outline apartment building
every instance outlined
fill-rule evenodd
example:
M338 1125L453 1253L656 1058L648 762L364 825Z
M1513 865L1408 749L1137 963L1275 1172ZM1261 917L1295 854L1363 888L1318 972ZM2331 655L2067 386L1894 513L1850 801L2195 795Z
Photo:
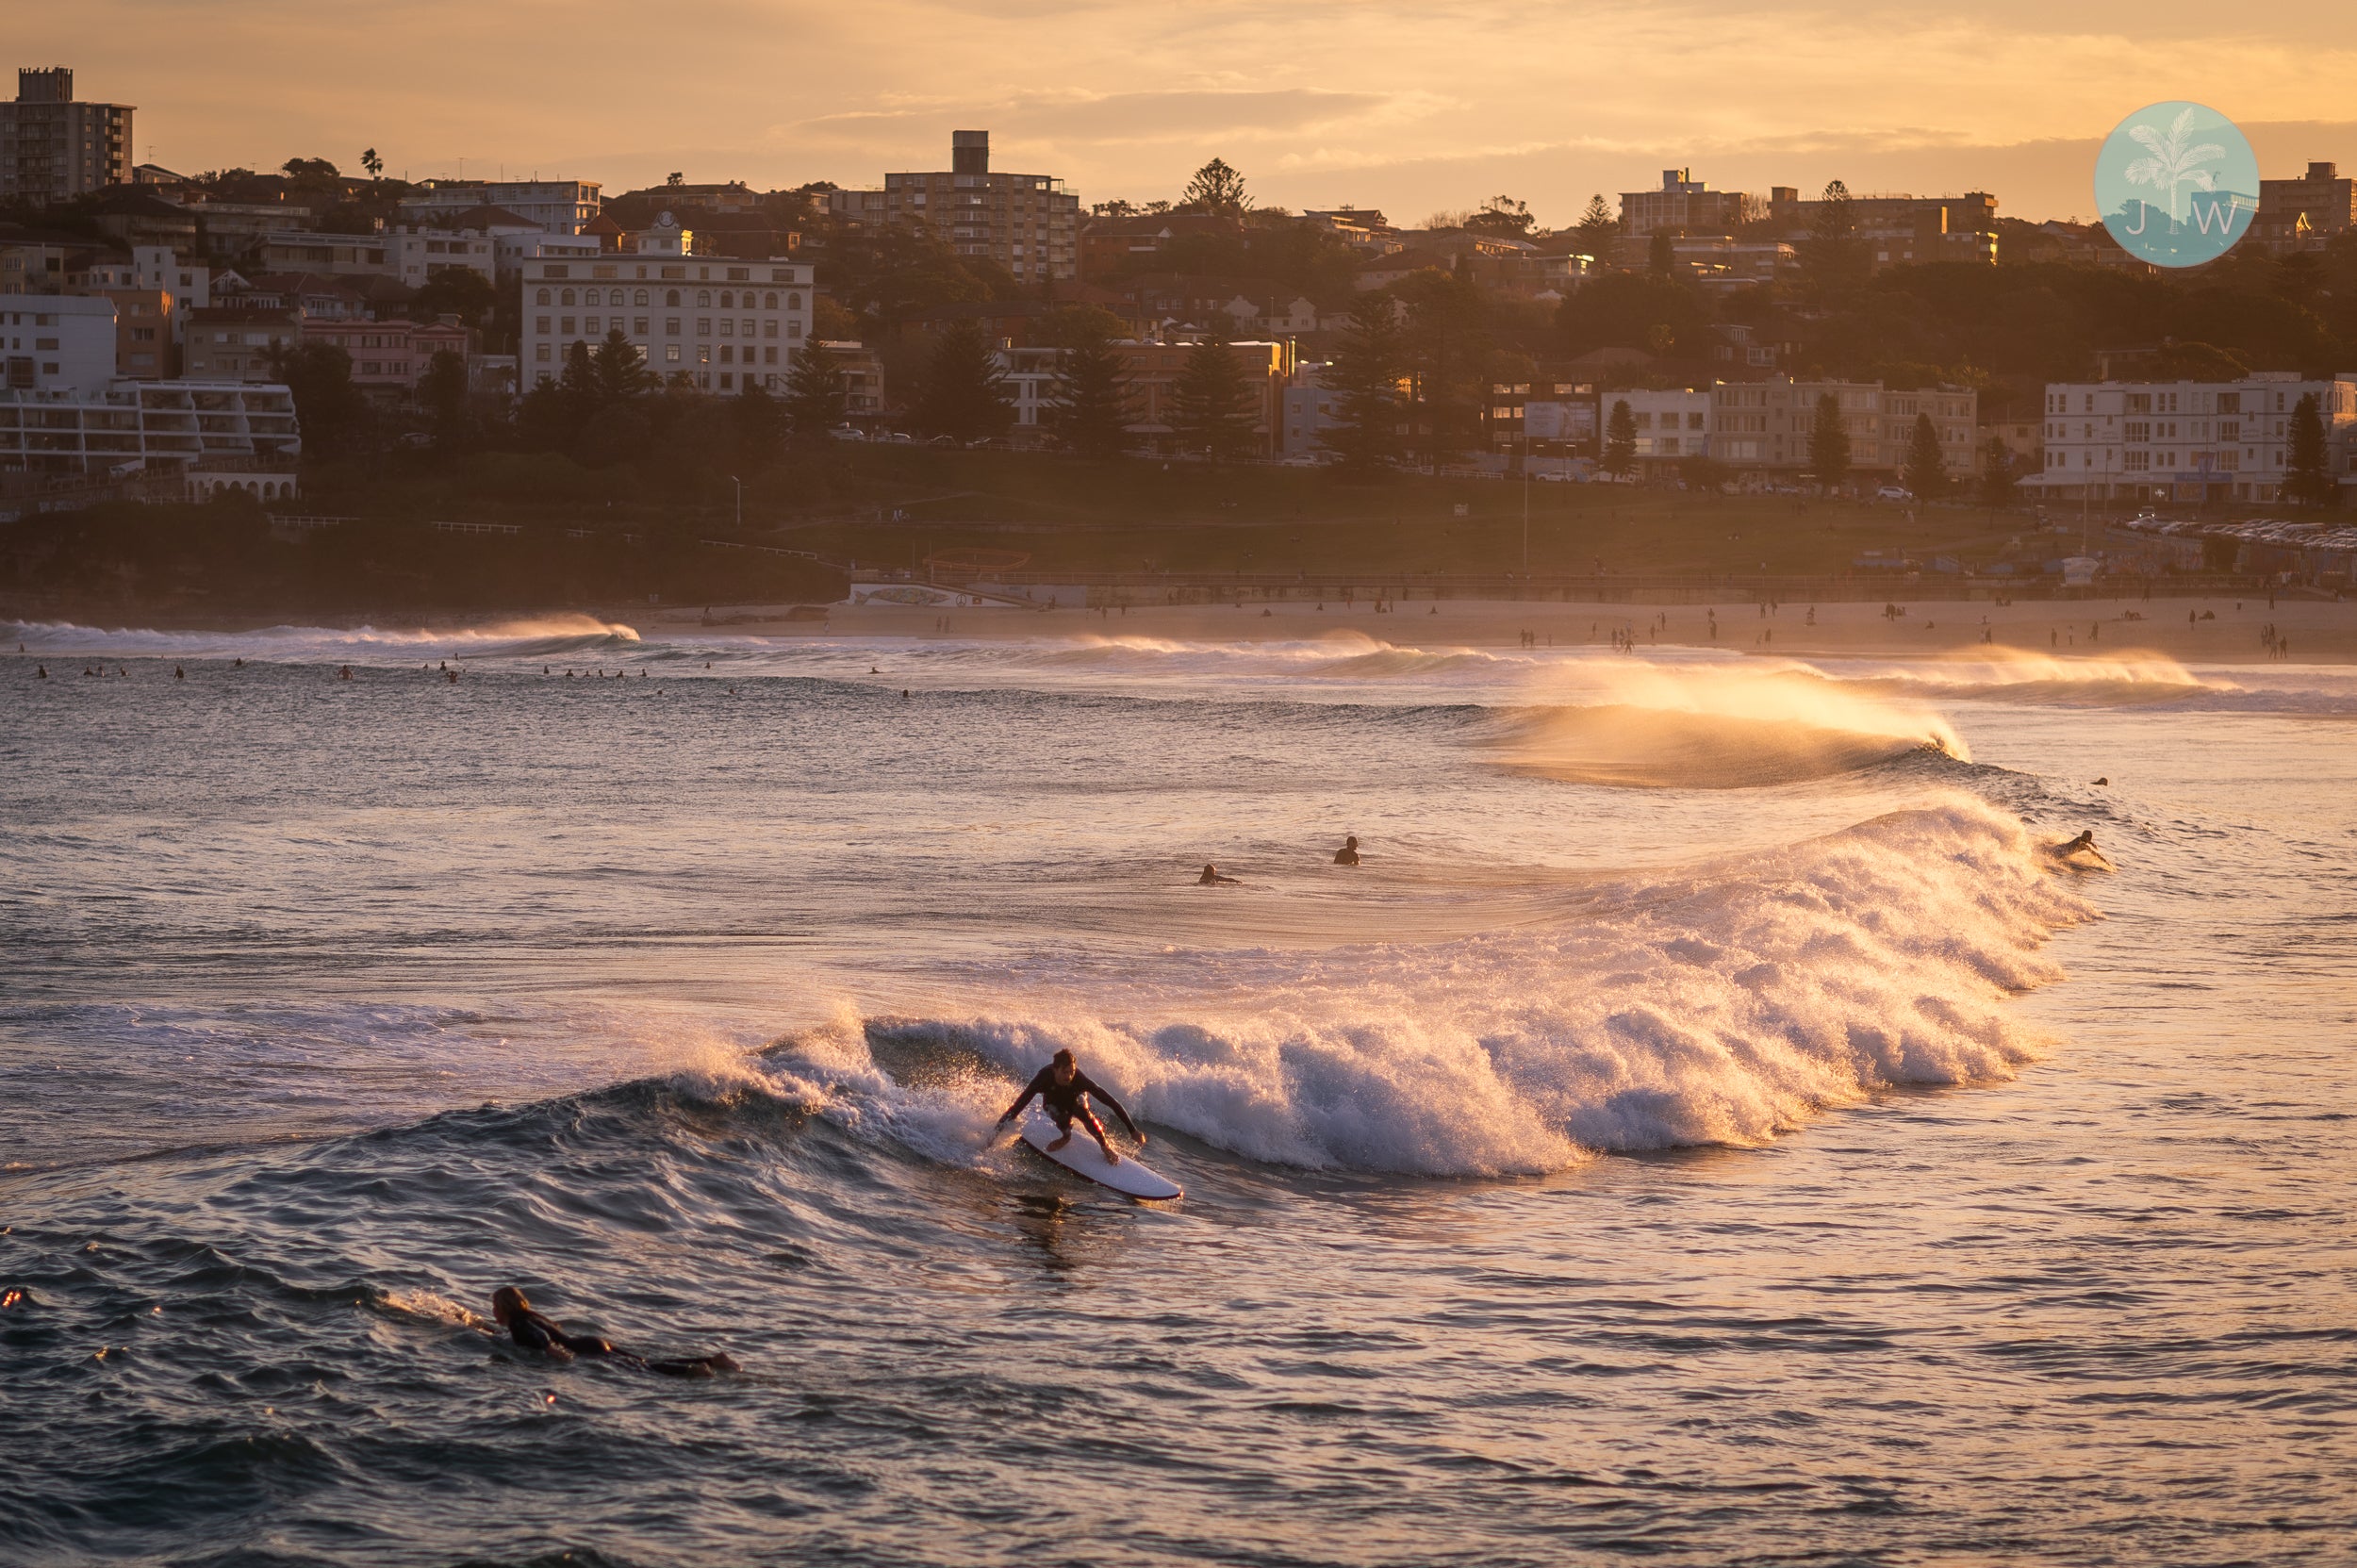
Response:
M265 308L232 305L218 305L190 312L182 338L182 378L192 381L261 385L275 382L272 355L294 346L301 340L305 317L300 308Z
M814 267L779 258L757 262L690 256L677 223L667 223L638 237L635 254L586 260L537 257L522 261L522 389L555 381L575 343L594 348L618 330L638 348L650 371L668 380L677 377L703 391L733 396L756 387L779 390L795 355L809 335L814 304Z
M1623 230L1631 238L1642 239L1660 230L1691 234L1732 234L1739 227L1765 215L1766 206L1755 193L1712 190L1706 183L1691 180L1689 169L1663 170L1658 190L1620 193Z
M91 474L168 467L186 470L209 461L289 463L300 454L300 434L291 393L284 385L239 386L206 385L182 379L150 383L121 381L93 389L54 393L0 389L0 468L46 474ZM291 494L291 478L275 485ZM252 478L245 482L257 489L266 482Z
M447 351L464 357L468 347L468 331L453 321L422 323L401 320L376 321L305 321L301 325L301 339L305 344L319 343L341 349L351 360L353 384L381 401L404 402L413 393L436 354Z
M2290 417L2303 396L2313 396L2324 421L2334 472L2345 484L2357 481L2357 372L2324 380L2302 379L2294 372L2257 372L2237 381L2153 383L2112 381L2048 385L2042 431L2045 470L2021 481L2023 487L2054 500L2233 501L2269 503L2281 498L2288 471Z
M114 380L118 333L115 303L103 297L34 294L0 295L0 350L5 352L5 384L12 391L81 394L102 389Z
M1073 280L1079 275L1080 201L1057 176L991 172L988 131L953 131L950 171L887 173L882 190L832 191L829 200L832 212L862 223L923 225L950 244L958 254L995 261L1023 282Z
M599 181L432 181L422 193L402 199L398 206L405 223L422 227L447 227L450 220L477 206L493 206L526 220L551 234L576 235L598 216L602 206Z
M1778 374L1763 382L1715 385L1710 392L1710 455L1735 469L1765 478L1799 478L1810 465L1809 442L1820 399L1829 394L1837 400L1849 441L1851 467L1861 478L1898 477L1907 464L1917 416L1929 415L1938 437L1944 467L1954 476L1976 471L1977 392L1960 388L1891 389L1877 382L1799 381Z
M1195 343L1124 341L1115 345L1125 361L1123 377L1133 417L1129 428L1144 444L1159 452L1175 446L1176 386ZM1283 419L1282 394L1287 375L1288 345L1265 341L1240 341L1227 345L1251 388L1255 432L1261 455L1276 450Z
M1994 265L1997 258L1996 197L1986 192L1970 192L1961 196L1855 195L1847 200L1849 217L1858 239L1866 244L1871 268L1937 261L1960 261ZM1780 235L1788 241L1803 242L1812 236L1826 203L1821 199L1804 199L1797 188L1772 187L1767 214Z
M68 200L113 185L129 183L133 153L133 107L74 100L73 70L63 67L20 70L16 101L0 105L0 200L44 204Z
M2298 250L2357 227L2357 179L2341 176L2334 162L2309 162L2302 177L2260 180L2259 206L2249 237L2272 250Z
M1617 408L1624 404L1630 409L1635 427L1636 455L1642 468L1669 467L1687 458L1711 456L1711 418L1713 411L1713 391L1706 389L1628 389L1602 393L1603 428L1608 437Z
M264 235L251 256L251 265L262 272L344 276L378 276L393 278L408 288L420 288L437 274L451 270L470 271L491 283L497 278L496 238L471 229L453 229L404 224L372 234L359 235L287 230Z

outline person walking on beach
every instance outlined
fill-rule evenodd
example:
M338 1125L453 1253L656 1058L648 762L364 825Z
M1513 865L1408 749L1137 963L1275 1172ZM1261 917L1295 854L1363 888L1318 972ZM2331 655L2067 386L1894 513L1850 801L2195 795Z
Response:
M1142 1147L1148 1141L1118 1100L1079 1069L1072 1051L1063 1048L1033 1077L997 1123L1002 1129L1017 1117L1035 1096L1061 1133L1046 1147L1051 1154L1068 1146L1076 1120L1086 1129L1099 1145L1109 1163L1118 1164L1121 1157L1112 1145L1102 1125L1091 1108L1091 1099L1112 1110Z

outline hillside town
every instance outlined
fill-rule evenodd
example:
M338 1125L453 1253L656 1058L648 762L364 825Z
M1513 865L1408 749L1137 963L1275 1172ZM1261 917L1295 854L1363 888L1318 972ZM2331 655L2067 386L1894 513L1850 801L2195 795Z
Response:
M273 505L299 498L304 460L373 448L496 446L570 453L591 466L662 438L665 406L716 399L780 439L956 444L1184 460L1698 487L2099 506L2331 506L2356 484L2357 186L2327 162L2263 180L2256 224L2233 256L2167 279L2092 225L2006 217L1998 195L1721 190L1681 168L1551 229L1509 195L1411 223L1369 207L1294 211L1256 204L1244 174L1214 157L1168 200L1088 199L1055 174L996 168L987 130L955 131L944 168L768 190L687 179L612 193L594 178L394 179L371 147L353 173L322 157L191 174L135 160L135 107L78 99L71 68L22 69L15 102L0 106L0 319L8 335L0 424L0 509L169 486L194 499L235 488Z

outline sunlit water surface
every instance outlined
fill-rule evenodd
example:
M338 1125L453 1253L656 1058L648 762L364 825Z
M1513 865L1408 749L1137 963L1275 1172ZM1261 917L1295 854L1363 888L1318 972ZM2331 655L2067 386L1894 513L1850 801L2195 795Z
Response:
M1126 640L643 644L625 632L556 625L432 637L293 630L212 636L0 626L32 652L0 661L0 1383L9 1425L0 1556L8 1563L868 1563L2285 1562L2345 1559L2357 1518L2349 1044L2357 990L2357 678L2335 669L2184 670L2161 660L1838 663L1396 648L1358 638L1260 649ZM1067 1043L1144 1120L1183 1203L1137 1207L982 1138L1018 1078ZM748 1370L706 1383L520 1356L486 1333L487 1295L516 1281L554 1315L652 1351L727 1347ZM2056 865L2038 848L2087 826L2118 869Z

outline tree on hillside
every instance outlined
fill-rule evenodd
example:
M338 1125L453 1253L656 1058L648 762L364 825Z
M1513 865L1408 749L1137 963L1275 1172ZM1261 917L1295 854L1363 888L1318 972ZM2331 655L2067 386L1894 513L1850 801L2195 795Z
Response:
M1948 480L1937 430L1929 415L1919 411L1914 423L1904 470L1905 487L1920 500L1930 501L1946 492Z
M1607 425L1601 466L1615 478L1624 478L1636 469L1636 426L1633 413L1624 398L1614 402Z
M435 273L419 289L406 309L412 321L432 322L443 315L453 315L470 329L483 330L500 303L495 285L480 273L465 268L450 268Z
M962 322L942 331L934 344L917 410L918 421L928 432L968 443L1002 435L1014 419L1014 406L992 346L978 323Z
M1675 254L1673 235L1664 228L1654 232L1650 238L1648 248L1648 271L1655 277L1666 279L1671 277L1675 270Z
M273 378L288 387L295 407L300 436L306 456L331 455L354 446L368 421L370 411L364 397L352 381L352 359L341 347L314 341L272 350L269 356Z
M435 440L440 445L452 445L464 438L470 422L468 372L465 355L450 350L439 350L432 355L418 386L419 401L431 417Z
M1993 510L2011 503L2015 497L2015 483L2013 454L2001 437L1991 436L1984 452L1979 483L1981 502Z
M1469 277L1429 268L1399 281L1393 289L1408 308L1407 332L1412 423L1421 460L1435 466L1452 461L1478 442L1481 413L1489 400L1488 356L1492 347L1488 302Z
M1182 193L1178 210L1239 218L1251 205L1243 174L1216 157L1196 171Z
M1857 233L1851 194L1844 181L1836 178L1825 185L1813 217L1810 236L1804 244L1802 258L1805 275L1813 290L1821 300L1837 300L1851 294L1863 283L1871 270L1867 247Z
M1347 327L1336 345L1323 381L1335 396L1335 422L1319 434L1320 444L1339 454L1343 470L1354 476L1366 477L1400 456L1401 385L1407 374L1407 352L1399 322L1397 303L1389 295L1369 293L1354 302Z
M1525 202L1501 193L1488 199L1481 207L1464 219L1463 227L1473 232L1492 234L1512 239L1528 239L1537 222Z
M383 178L384 162L373 146L364 150L361 159L363 169L373 181Z
M1110 331L1080 334L1064 345L1047 413L1054 432L1065 448L1094 459L1114 456L1131 443L1129 426L1135 417L1126 380L1127 358L1115 346Z
M2300 505L2327 506L2334 500L2336 487L2331 474L2326 431L2314 393L2302 394L2291 414L2285 489L2289 498Z
M1581 253L1599 258L1608 257L1612 246L1619 237L1620 225L1602 194L1598 192L1592 195L1574 229Z
M1808 475L1815 483L1830 492L1848 482L1851 461L1851 446L1838 398L1832 392L1821 394L1815 408L1808 442Z
M849 410L848 389L839 355L817 339L806 340L793 356L787 374L783 404L786 423L794 437L816 440L847 421Z
M1200 452L1217 461L1250 455L1258 443L1259 399L1242 359L1232 351L1226 328L1216 321L1186 355L1172 388L1172 428L1183 451Z
M658 378L647 369L642 353L618 327L612 329L590 355L590 386L595 403L600 406L651 392L658 385Z

